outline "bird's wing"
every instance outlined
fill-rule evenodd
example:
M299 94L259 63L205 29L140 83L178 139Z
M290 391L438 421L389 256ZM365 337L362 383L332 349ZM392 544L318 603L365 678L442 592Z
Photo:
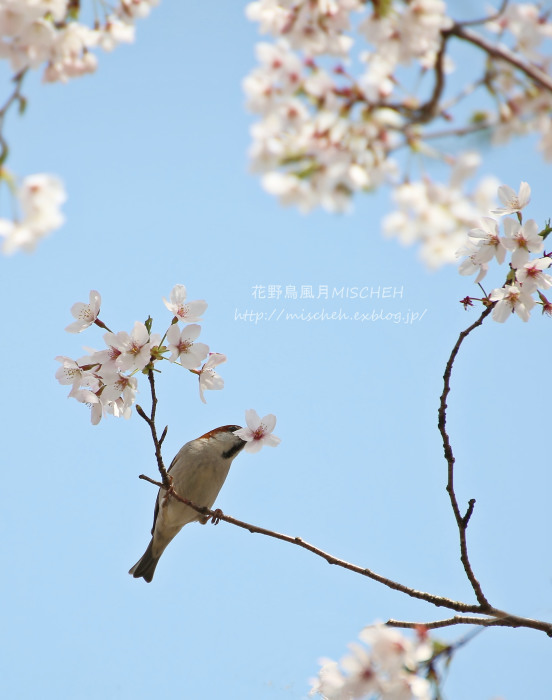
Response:
M156 522L158 516L159 508L159 500L157 496L155 503L154 512L153 523L151 532L152 536L154 533ZM167 471L170 472L171 469L174 465L176 461L178 454L172 461Z

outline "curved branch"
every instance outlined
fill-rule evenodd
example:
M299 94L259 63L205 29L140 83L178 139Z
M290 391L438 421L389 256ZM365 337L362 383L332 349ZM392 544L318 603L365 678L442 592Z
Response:
M179 495L172 486L166 487L161 483L145 475L140 475L139 478L168 491L172 497L212 520L215 524L222 520L252 533L260 534L298 546L324 559L329 563L362 575L397 591L439 607L449 608L458 612L480 614L494 617L476 618L464 616L457 616L457 624L482 624L481 619L489 626L526 627L542 631L552 638L552 623L512 615L488 605L471 605L411 588L380 575L368 568L359 566L338 558L298 537L291 536L245 522L224 514L220 509L212 510L195 504ZM414 627L418 624L425 626L447 626L446 621L431 623L410 623L391 620L387 624L394 626Z
M440 401L438 416L438 426L443 441L444 453L448 466L448 477L446 489L449 495L459 532L461 555L461 560L466 574L471 584L477 599L482 608L481 612L487 613L491 607L482 590L480 584L475 576L469 560L467 548L466 531L476 500L471 499L465 515L461 514L454 488L454 466L455 460L446 427L446 420L447 398L450 391L450 381L453 365L463 340L476 328L481 325L486 317L492 312L493 304L484 309L478 320L460 334L448 360L443 378L444 386Z
M455 36L460 39L464 40L480 48L493 58L504 61L518 69L533 81L541 87L552 92L552 78L546 73L537 67L525 61L505 46L494 44L480 35L467 28L461 23L456 23L451 29L447 30L449 35Z
M195 504L179 495L172 487L166 488L163 484L144 475L140 475L139 478L166 490L177 500L216 522L222 520L228 523L247 530L253 534L260 534L293 544L307 550L324 559L329 563L365 576L386 586L414 598L420 599L439 607L445 607L460 612L470 612L474 613L481 612L480 606L465 603L444 597L417 590L394 581L377 573L366 567L359 566L338 558L300 538L281 533L246 522L224 514L220 509L212 510Z

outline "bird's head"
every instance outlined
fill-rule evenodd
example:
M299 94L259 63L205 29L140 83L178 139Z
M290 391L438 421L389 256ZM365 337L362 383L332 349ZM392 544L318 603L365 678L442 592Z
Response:
M223 458L232 460L245 446L248 443L232 433L241 429L241 426L235 425L225 425L210 431L196 439L205 443L207 449L216 449Z

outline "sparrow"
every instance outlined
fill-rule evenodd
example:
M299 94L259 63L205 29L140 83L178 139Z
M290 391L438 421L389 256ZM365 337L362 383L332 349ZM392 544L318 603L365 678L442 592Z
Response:
M248 443L232 433L243 429L236 425L227 425L215 429L185 444L176 455L168 470L175 493L197 505L211 509L227 476L233 460ZM142 577L147 582L151 582L158 562L167 545L186 524L196 521L204 524L209 520L209 516L202 515L188 506L178 501L164 490L160 489L156 500L151 540L145 552L138 562L128 572L136 578Z

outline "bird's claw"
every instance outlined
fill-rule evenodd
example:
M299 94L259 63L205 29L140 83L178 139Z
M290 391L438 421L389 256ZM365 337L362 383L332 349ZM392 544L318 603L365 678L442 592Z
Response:
M220 521L221 517L223 513L221 509L216 509L213 513L211 517L211 522L215 525L217 525Z

